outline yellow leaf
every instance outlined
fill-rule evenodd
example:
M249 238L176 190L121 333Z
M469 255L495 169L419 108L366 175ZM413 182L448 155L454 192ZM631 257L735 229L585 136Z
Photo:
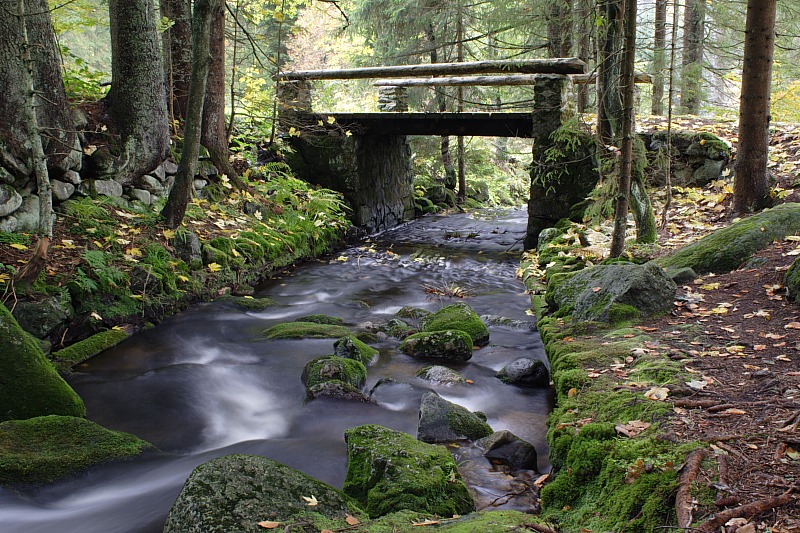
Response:
M439 523L440 522L428 519L426 521L420 522L412 523L412 526L429 526L439 524Z
M335 117L331 116L328 116L327 119L328 124L332 124L335 123L336 120Z
M207 267L210 272L218 272L222 270L222 266L217 263L214 262L209 264L208 263Z
M711 310L712 315L713 314L718 314L722 315L728 313L728 308L724 307L718 307Z
M141 257L142 255L142 251L138 248L133 247L126 249L125 253L133 257Z
M137 294L132 294L131 297L138 300L142 300L143 299L143 295Z
M28 248L27 246L22 244L17 243L13 243L9 245L11 246L11 247L18 250L27 250Z
M654 387L645 393L645 397L653 400L660 401L664 401L668 397L669 389L665 387Z
M259 526L266 529L274 529L280 526L281 524L280 522L268 521L263 521L258 523Z
M177 277L180 281L184 282L188 282L189 280L189 278L187 276L183 275L178 275Z
M315 506L319 503L315 496L313 494L309 497L303 496L301 497L307 502L306 506Z
M274 19L278 22L282 22L285 20L285 16L283 12L280 11L276 11L274 14Z
M233 256L236 257L240 257L241 254L235 249L232 249L231 251Z
M165 229L162 233L165 239L170 239L174 238L175 234L175 231L170 229Z
M345 136L349 137L352 136L352 132L349 130L348 129L345 133Z
M707 283L709 284L702 285L700 288L707 291L710 291L719 289L720 285L719 283Z
M356 518L350 515L351 514L346 514L345 517L345 521L350 525L356 525L360 523L360 521Z

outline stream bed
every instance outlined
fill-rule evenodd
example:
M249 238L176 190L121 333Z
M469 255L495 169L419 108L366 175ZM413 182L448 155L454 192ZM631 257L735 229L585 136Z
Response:
M258 287L256 296L273 298L277 304L257 313L222 303L199 304L101 354L80 367L70 381L86 403L89 418L105 427L132 433L156 445L161 451L132 461L96 467L86 474L21 495L0 488L0 531L8 533L60 532L64 533L159 532L186 478L199 463L234 452L267 456L339 488L347 470L343 430L370 422L416 435L420 398L428 389L473 411L482 411L495 431L506 429L533 444L538 451L539 471L547 472L546 419L552 405L551 391L505 385L494 376L499 369L522 355L545 360L542 344L527 312L531 304L521 282L515 279L527 218L523 210L490 213L429 216L378 235L362 245L323 260L306 263ZM390 320L404 305L432 310L457 301L465 301L479 314L505 318L504 325L490 325L490 345L475 351L471 361L451 366L473 383L437 386L414 376L418 369L431 363L413 359L397 350L399 341L390 337L371 344L381 352L376 363L368 367L367 392L384 377L403 384L376 388L373 404L322 399L304 403L305 389L299 376L310 359L332 353L334 339L278 340L264 338L260 332L274 324L313 314L340 316L353 331ZM464 475L482 501L493 501L499 490L479 478L493 475L485 458L462 456L457 463L475 463L481 472ZM467 294L465 300L434 294L447 291Z

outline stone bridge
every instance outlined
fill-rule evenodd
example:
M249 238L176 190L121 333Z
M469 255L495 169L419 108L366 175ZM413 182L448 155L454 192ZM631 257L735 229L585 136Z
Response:
M545 138L563 123L574 75L586 83L585 64L578 59L552 59L546 60L488 61L332 70L285 72L279 76L280 123L293 151L287 158L300 179L342 192L353 211L352 222L373 232L389 228L413 217L414 193L409 135L437 135ZM485 112L451 113L428 113L408 112L406 88L417 86L526 85L533 88L533 111L520 113ZM381 113L329 113L313 112L311 104L311 80L376 78Z

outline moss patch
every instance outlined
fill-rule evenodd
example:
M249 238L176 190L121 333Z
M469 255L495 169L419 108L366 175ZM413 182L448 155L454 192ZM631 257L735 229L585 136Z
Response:
M30 336L26 335L6 307L0 303L0 392L0 421L24 419L51 414L85 417L85 408L82 400L68 384L59 376L51 362L46 359L40 347Z
M121 329L111 329L96 334L70 346L52 354L52 358L58 361L65 366L70 367L82 362L117 344L128 337L128 333Z
M469 333L459 330L444 330L442 331L422 332L408 336L399 346L399 350L413 357L422 358L432 358L459 361L467 361L472 357L473 347L473 341Z
M264 331L262 334L268 338L279 339L327 338L337 338L346 336L351 333L347 327L336 325L320 324L309 322L289 322L285 323L279 323Z
M90 421L80 418L53 415L22 420L16 420L0 423L0 484L7 485L27 483L48 483L60 478L73 474L97 464L134 457L147 450L154 449L152 445L132 435L106 429Z
M344 320L338 317L331 316L322 314L315 314L302 317L296 319L296 322L306 322L319 324L338 325L344 325Z
M487 327L476 313L465 303L461 302L443 307L432 314L421 318L421 331L430 332L449 330L457 330L465 332L469 334L472 340L473 344L480 346L488 344L489 340L489 332Z
M261 311L276 304L271 298L261 298L245 297L229 295L224 295L215 299L215 302L232 304L244 310L251 311Z
M366 380L367 371L364 365L359 361L352 359L333 356L325 356L310 361L305 367L302 376L303 381L308 388L330 381L339 381L350 385L358 389L362 388Z
M339 357L344 357L356 360L360 362L365 366L370 364L377 358L379 354L378 350L369 346L359 339L352 335L348 335L338 340L334 343L334 354Z

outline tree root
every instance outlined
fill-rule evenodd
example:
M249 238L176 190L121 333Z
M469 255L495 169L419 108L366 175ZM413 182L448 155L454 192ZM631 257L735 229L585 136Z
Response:
M701 464L707 453L707 449L698 448L690 453L684 466L679 482L679 487L676 496L676 500L675 507L678 520L677 523L680 529L688 530L693 520L693 512L691 492L691 484L697 477L700 470Z
M771 509L785 505L796 500L793 496L794 488L792 488L779 496L758 501L735 508L717 513L714 517L700 524L695 530L698 533L715 533L719 528L732 519L758 515Z
M549 527L537 524L524 524L524 527L531 529L539 533L558 533L554 530L549 528Z

